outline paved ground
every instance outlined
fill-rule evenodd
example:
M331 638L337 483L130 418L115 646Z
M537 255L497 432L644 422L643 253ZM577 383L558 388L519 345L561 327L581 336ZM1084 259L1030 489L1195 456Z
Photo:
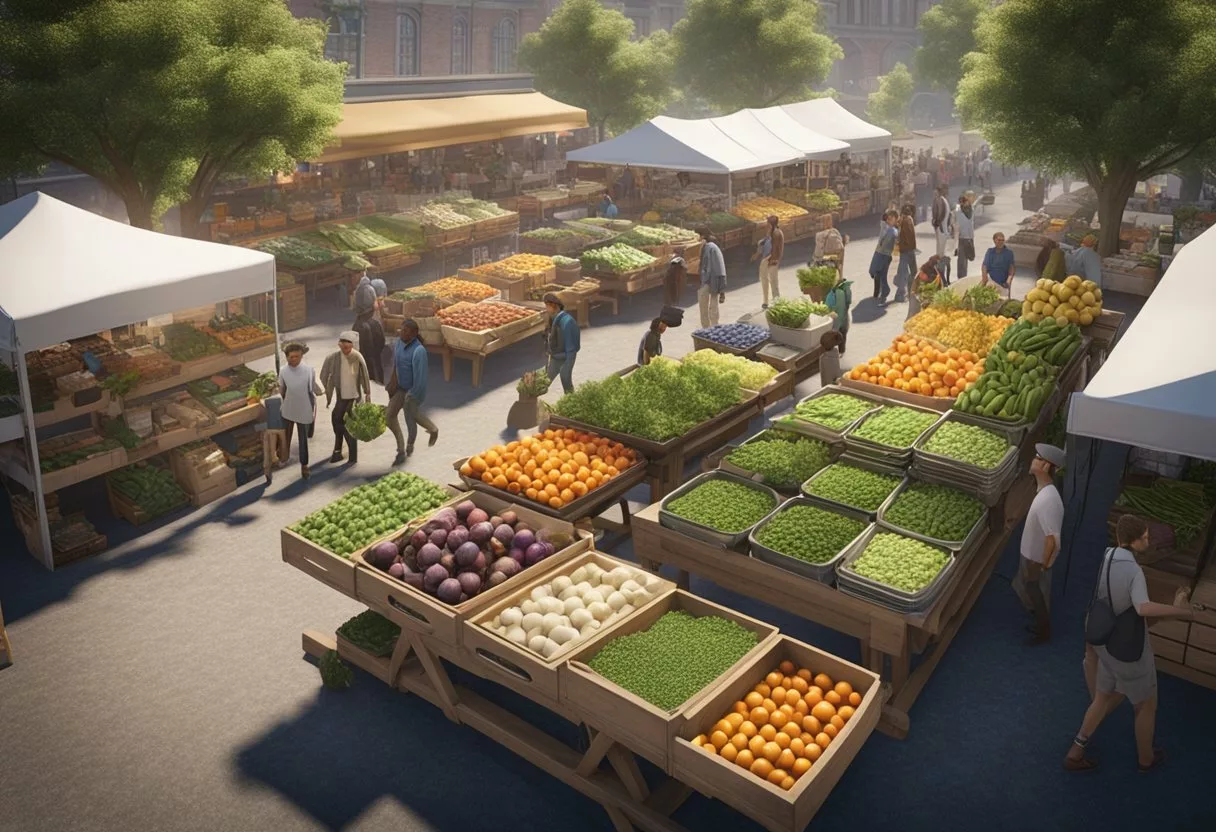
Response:
M24 551L7 515L0 517L0 593L18 663L0 675L0 830L269 830L359 829L530 830L609 829L606 816L588 801L472 731L449 724L430 705L393 693L364 675L342 695L322 691L315 668L300 657L300 630L334 628L361 608L280 562L278 530L357 484L387 472L394 447L387 436L363 450L358 468L320 464L307 486L289 468L268 488L249 484L229 498L136 535L119 524L108 524L115 546L103 555L48 575ZM1131 766L1130 717L1122 712L1095 745L1110 770L1082 779L1065 778L1056 767L1085 705L1076 663L1081 651L1076 622L1093 571L1079 567L1066 596L1057 589L1057 642L1036 652L1024 649L1017 605L1001 579L994 579L913 713L913 733L904 744L875 735L825 806L817 827L889 829L891 808L899 807L901 829L973 829L982 812L986 829L1023 829L1028 810L1042 829L1069 829L1088 821L1109 829L1130 829L1168 816L1174 829L1203 829L1200 757L1213 743L1212 694L1170 679L1162 680L1162 734L1174 757L1163 774L1138 779ZM493 356L481 389L469 389L469 367L460 363L449 385L433 367L427 409L443 429L437 448L421 447L406 469L446 483L455 457L486 447L501 435L518 376L544 359L539 341ZM617 319L596 312L575 372L576 379L598 378L631 362L641 335L660 302L653 292L624 305ZM847 264L859 287L849 358L860 361L885 346L902 325L904 307L874 308L864 275L877 227L870 221L848 227L854 239ZM694 581L695 590L733 605L844 656L855 656L856 644L719 588ZM723 321L751 312L760 304L754 266L733 263ZM720 804L697 798L678 815L692 830L756 828ZM317 365L350 316L336 309L300 334L315 346L310 358ZM980 226L1012 231L1020 210L1016 183L999 187L997 202ZM791 245L781 280L786 293L798 292L793 270L807 258L804 245ZM667 352L680 355L690 346L685 330L667 335ZM101 520L96 489L74 499ZM320 458L333 438L326 420L314 440ZM504 701L515 697L484 684L483 691ZM535 716L568 736L573 728Z

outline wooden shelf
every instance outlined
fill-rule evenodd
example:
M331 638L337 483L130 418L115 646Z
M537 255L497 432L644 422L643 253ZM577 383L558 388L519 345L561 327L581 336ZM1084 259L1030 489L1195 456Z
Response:
M53 409L34 414L34 423L36 428L40 428L88 415L95 412L103 410L110 404L110 393L103 390L100 399L94 402L77 407L71 404L70 397L57 399Z
M276 346L273 342L238 353L227 353L210 356L181 364L181 372L177 375L138 386L130 391L123 399L132 400L168 390L224 371L256 360L274 355Z

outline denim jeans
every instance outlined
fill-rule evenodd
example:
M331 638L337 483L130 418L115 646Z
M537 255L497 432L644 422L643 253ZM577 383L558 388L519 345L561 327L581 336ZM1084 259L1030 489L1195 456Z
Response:
M911 283L918 270L915 251L909 252L901 251L898 269L895 278L896 297L900 299L905 297Z
M875 289L879 298L885 300L890 293L890 288L888 284L888 274L892 259L891 255L874 252L870 266L869 273L875 283Z
M404 452L406 445L412 449L415 441L419 424L430 434L436 434L438 429L432 421L420 412L420 404L403 390L399 390L390 397L386 418L389 430L394 434L398 452ZM406 427L407 435L403 436L397 414L403 414Z
M551 382L560 377L561 382L564 393L569 393L573 391L572 372L577 353L569 354L563 359L557 359L550 357L546 368Z

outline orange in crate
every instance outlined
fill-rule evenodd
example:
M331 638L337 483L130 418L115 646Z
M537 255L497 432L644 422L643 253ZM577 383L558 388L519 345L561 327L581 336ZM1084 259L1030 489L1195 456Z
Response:
M929 341L903 333L895 339L890 348L881 351L867 363L859 364L850 371L849 378L854 380L937 398L955 398L976 382L984 367L984 359L967 350L940 349Z

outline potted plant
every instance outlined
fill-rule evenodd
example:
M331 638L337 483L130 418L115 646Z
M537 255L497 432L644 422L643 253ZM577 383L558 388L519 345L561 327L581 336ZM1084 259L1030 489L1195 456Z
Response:
M797 276L802 293L808 295L816 302L822 302L828 292L837 282L839 275L838 270L833 266L826 265L824 266L809 266L798 269Z
M525 373L517 385L519 399L510 409L508 415L508 428L527 429L536 427L540 421L540 397L549 391L551 383L545 368Z

